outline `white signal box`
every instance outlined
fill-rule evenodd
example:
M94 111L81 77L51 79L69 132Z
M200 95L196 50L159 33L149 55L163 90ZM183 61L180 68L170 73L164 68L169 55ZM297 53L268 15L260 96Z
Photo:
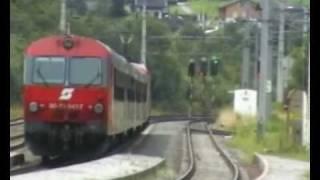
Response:
M245 89L239 89L234 91L234 112L244 115L255 116L257 112L257 93L255 90Z

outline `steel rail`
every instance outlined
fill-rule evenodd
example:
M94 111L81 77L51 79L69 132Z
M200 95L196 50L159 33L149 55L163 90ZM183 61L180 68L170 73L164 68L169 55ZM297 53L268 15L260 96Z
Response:
M209 136L214 145L221 155L222 155L223 159L228 166L231 171L233 172L233 176L232 180L239 180L240 178L239 169L238 165L235 164L232 160L232 159L219 144L215 138L212 132L209 128L209 126L208 124L205 126L209 134Z
M22 117L18 117L20 118L15 118L10 120L10 126L13 126L20 125L24 124L24 121Z
M23 148L25 145L24 133L20 133L13 136L10 136L10 152L12 152Z
M16 166L16 163L21 164L23 160L24 163L24 155L23 155L25 144L26 146L24 137L25 136L24 131L20 132L20 130L14 130L14 129L22 127L22 129L24 125L24 121L20 116L19 118L15 118L10 120L10 169L11 171L11 161L12 163L12 168ZM12 154L14 155L11 156L11 153ZM22 160L21 158L22 156Z
M148 118L148 122L151 123L169 122L178 121L200 121L204 120L209 121L213 119L209 116L205 115L192 115L191 117L187 115L181 114L179 115L167 115L153 116L149 116Z
M176 179L178 180L183 180L190 179L193 175L195 171L195 165L193 145L191 139L191 134L190 129L192 121L189 121L188 126L187 124L186 132L188 147L188 154L190 162L187 170L181 175Z
M190 163L186 171L185 171L176 179L179 180L184 180L191 179L194 174L195 170L195 166L196 166L194 158L194 150L191 138L191 125L194 123L206 122L203 120L192 120L194 121L189 121L189 122L186 128L187 141L188 145L188 154ZM210 138L213 144L221 155L223 159L227 165L230 170L232 171L233 175L232 180L240 180L240 178L239 167L234 163L233 162L229 156L218 143L214 137L213 133L212 132L209 128L207 123L205 127Z
M17 151L15 150L20 149L24 147L25 145L24 136L24 132L19 132L21 133L18 133L12 136L10 136L10 151ZM23 126L24 124L24 119L23 121L22 117L18 117L18 118L11 119L10 122L10 128L17 128L17 126ZM22 139L20 143L17 143L11 146L11 142L17 141L19 140ZM11 132L11 129L10 130Z

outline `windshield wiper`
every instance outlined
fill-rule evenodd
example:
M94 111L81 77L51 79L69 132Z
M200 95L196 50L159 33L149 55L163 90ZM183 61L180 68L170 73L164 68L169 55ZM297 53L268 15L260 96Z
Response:
M88 81L90 82L86 84L85 87L89 87L90 86L100 77L101 77L101 72L97 72L97 74L95 75L91 81Z
M46 80L41 71L39 67L38 67L36 72L37 72L38 75L41 79L45 85L46 87L50 87L49 86Z

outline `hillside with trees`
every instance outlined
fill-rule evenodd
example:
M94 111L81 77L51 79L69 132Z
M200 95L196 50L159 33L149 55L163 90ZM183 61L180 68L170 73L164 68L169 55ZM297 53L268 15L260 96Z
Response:
M213 98L211 103L217 106L222 106L231 102L231 95L227 92L240 86L240 71L242 43L242 33L237 24L225 26L215 33L204 35L203 31L196 26L190 21L186 21L179 26L173 27L172 20L160 20L148 15L147 24L148 39L147 44L147 65L150 69L152 74L152 98L154 107L158 107L162 109L186 112L188 103L187 93L191 82L187 74L187 67L190 59L215 56L219 58L222 64L218 76L207 78L207 84L204 86L201 79L196 81L198 89L195 90L195 109L201 110L208 107L202 99L206 97L204 94ZM124 54L125 46L121 43L120 36L125 38L132 37L132 41L128 46L125 56L131 61L137 62L140 58L141 30L141 14L130 13L125 10L126 5L124 1L117 1L99 0L96 11L89 11L84 4L84 0L78 1L73 1L69 0L67 4L68 8L68 20L71 26L71 33L91 37L98 39L107 44L121 54ZM18 1L10 1L10 104L21 104L21 95L23 64L23 52L29 43L44 36L59 33L58 29L60 14L60 1L44 0L40 1L32 0L22 0ZM184 39L185 36L191 36L198 37L191 40ZM302 71L298 67L293 71ZM162 37L157 39L152 37Z
M188 104L188 100L186 95L190 82L187 72L187 66L190 59L202 55L208 56L217 55L223 62L223 67L220 74L216 77L209 79L209 86L207 86L207 93L212 94L217 94L215 100L217 104L222 105L228 102L230 94L225 93L239 82L240 44L235 46L236 39L241 37L235 28L224 29L229 34L233 34L234 38L228 40L223 38L215 40L210 39L210 34L207 39L202 38L191 40L186 40L181 38L182 36L193 35L200 37L204 37L202 31L196 27L191 22L185 24L174 30L165 22L148 16L147 22L148 42L147 64L151 71L152 75L152 97L154 106L166 109L172 109L185 112ZM23 62L23 51L30 42L47 35L58 33L59 17L59 1L44 0L40 2L33 0L25 0L23 1L10 1L11 6L10 17L10 87L11 91L10 96L10 100L11 104L21 103L22 72ZM100 0L96 11L88 11L80 5L82 3L69 2L79 5L70 7L68 17L71 26L71 32L75 34L92 37L100 40L107 44L121 54L123 54L124 47L120 40L120 36L126 37L133 36L133 41L128 45L127 56L132 61L136 61L140 59L141 19L140 15L126 13L121 10L115 10L122 6L118 4L113 4L108 1ZM153 36L161 36L161 39L152 39ZM225 53L224 49L230 49L232 47L232 51ZM202 105L198 105L200 110ZM216 34L213 36L220 36ZM223 36L221 31L220 35Z

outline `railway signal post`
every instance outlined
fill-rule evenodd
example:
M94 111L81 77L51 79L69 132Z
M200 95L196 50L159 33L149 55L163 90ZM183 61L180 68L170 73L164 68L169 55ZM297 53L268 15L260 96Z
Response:
M193 78L198 75L201 74L203 78L203 82L206 87L207 83L206 78L209 76L215 76L218 74L219 70L220 63L218 58L214 56L213 56L210 58L203 57L202 56L201 61L195 61L192 59L190 60L188 68L188 74L190 78L191 82L187 93L190 103L189 113L188 113L190 118L192 116L193 106L192 108L193 100ZM212 98L210 98L209 107L209 111L211 111L211 107L212 101L211 103Z

